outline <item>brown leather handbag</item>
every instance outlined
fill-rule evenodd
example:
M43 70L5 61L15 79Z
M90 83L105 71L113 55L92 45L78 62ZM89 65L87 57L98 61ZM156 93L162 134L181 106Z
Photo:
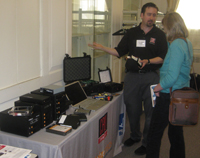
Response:
M170 101L169 112L169 121L171 124L180 126L187 125L196 125L198 121L199 109L199 93L197 87L196 79L195 74L193 74L196 88L196 90L193 89L189 87L185 87L181 89L175 90L172 93L172 88L170 88L171 102ZM187 44L187 40L185 38L181 38L186 42ZM188 47L189 55L190 53L189 49ZM194 72L194 68L192 66L193 70Z
M171 100L169 108L169 120L171 124L176 125L182 126L185 125L196 125L198 121L199 107L199 92L189 87L184 87L184 88L177 90L173 91L171 94Z

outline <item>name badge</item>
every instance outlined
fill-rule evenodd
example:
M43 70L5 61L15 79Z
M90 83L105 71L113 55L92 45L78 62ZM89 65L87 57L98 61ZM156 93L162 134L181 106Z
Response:
M146 47L146 40L137 40L136 43L136 47Z

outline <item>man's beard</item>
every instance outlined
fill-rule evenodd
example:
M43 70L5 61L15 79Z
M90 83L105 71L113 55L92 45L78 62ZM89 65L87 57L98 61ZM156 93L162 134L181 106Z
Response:
M154 21L151 20L147 21L146 26L148 27L152 27L154 23L152 22Z

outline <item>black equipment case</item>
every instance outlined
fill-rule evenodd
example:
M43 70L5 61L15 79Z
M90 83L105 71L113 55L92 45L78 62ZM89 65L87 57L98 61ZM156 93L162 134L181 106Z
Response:
M86 55L86 53L85 52L83 57L75 57L71 58L67 53L66 56L63 61L63 78L65 83L67 84L73 82L73 81L88 80L91 78L91 59L90 55Z
M87 95L88 96L95 95L101 93L105 92L104 91L104 84L99 83L98 81L90 80L88 81L82 81L80 82L84 90Z
M42 128L48 125L53 122L52 111L52 104L50 96L42 96L42 95L27 93L29 94L27 94L20 96L20 101L23 102L33 103L31 104L37 107L38 107L39 113L40 111L41 121L41 128Z
M119 83L112 82L112 77L110 69L108 67L104 70L99 69L98 73L99 77L99 81L102 83L104 83L104 91L106 92L113 93L121 91L123 88L123 84Z
M52 112L53 120L57 120L60 116L60 115L64 114L69 107L69 106L72 102L67 100L65 93L66 92L62 92L54 94L48 93L44 91L42 91L39 89L36 90L31 92L32 94L36 94L40 95L47 96L51 97L52 107Z
M70 82L76 81L80 81L81 84L84 90L88 96L89 96L94 93L103 93L104 91L104 86L103 84L99 84L99 82L91 80L91 56L86 54L87 53L82 53L85 55L82 57L69 57L69 55L67 54L63 61L63 77L65 84L72 83Z
M8 109L1 112L0 113L0 127L1 131L3 131L19 135L28 137L29 136L35 133L41 129L40 126L40 114L39 112L35 112L30 116L13 116L8 114L8 112L11 108Z

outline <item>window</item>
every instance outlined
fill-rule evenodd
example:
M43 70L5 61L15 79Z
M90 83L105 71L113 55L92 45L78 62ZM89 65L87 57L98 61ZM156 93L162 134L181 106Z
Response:
M188 3L188 0L180 0L177 10L177 12L181 15L185 22L186 26L190 29L200 29L200 22L197 18L199 14L199 0L190 0Z

